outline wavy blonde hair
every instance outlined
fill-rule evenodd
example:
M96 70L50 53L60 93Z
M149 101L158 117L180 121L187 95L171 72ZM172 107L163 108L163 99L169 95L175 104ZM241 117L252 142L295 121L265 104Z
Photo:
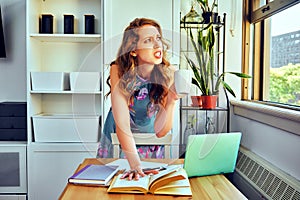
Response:
M123 36L122 42L120 47L118 51L117 57L115 61L110 64L114 64L118 65L118 76L120 77L120 81L118 85L124 95L129 99L129 104L132 100L133 94L136 89L136 85L135 85L137 74L137 69L138 63L137 58L131 55L132 51L136 50L139 38L138 31L139 28L145 25L150 25L155 26L162 37L162 30L159 24L155 21L151 19L145 18L135 18L129 25L125 30ZM149 93L151 102L156 103L164 104L165 98L168 92L168 87L170 83L171 79L171 75L170 64L166 57L166 52L169 47L168 43L162 38L163 45L163 55L162 62L154 67L149 80L152 84L151 88Z

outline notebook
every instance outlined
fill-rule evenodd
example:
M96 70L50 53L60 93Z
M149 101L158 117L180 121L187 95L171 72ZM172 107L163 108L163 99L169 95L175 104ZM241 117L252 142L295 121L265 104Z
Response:
M242 134L239 132L233 132L229 133L218 133L212 134L190 135L188 138L184 163L184 167L189 177L210 175L217 174L229 173L234 171L236 163L238 151Z
M118 167L120 166L113 166L99 165L95 165L91 164L93 165L88 165L83 168L68 179L69 184L70 183L76 184L93 185L102 185L106 186L117 172L118 172Z

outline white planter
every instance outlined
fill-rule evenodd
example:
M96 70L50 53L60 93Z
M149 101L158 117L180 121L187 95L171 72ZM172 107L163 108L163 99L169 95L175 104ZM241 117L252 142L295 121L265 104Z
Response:
M60 91L67 90L70 88L69 85L69 78L68 73L62 72L31 72L31 80L32 90L45 91Z
M92 91L97 92L95 91L100 91L100 72L71 72L70 75L70 85L71 91Z
M100 130L99 125L99 116L91 115L76 115L52 114L54 115L48 114L39 114L41 115L36 115L32 117L33 121L34 137L36 142L98 142L99 130Z

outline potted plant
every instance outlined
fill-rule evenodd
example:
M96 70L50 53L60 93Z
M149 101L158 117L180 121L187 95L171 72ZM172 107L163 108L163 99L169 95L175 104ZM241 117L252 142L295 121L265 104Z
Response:
M234 72L224 72L220 74L216 73L214 64L216 59L214 59L215 53L214 49L215 39L214 27L211 23L210 25L203 28L197 28L197 42L194 38L191 28L189 33L191 42L195 52L197 62L194 62L192 59L185 55L188 64L191 68L193 72L194 76L192 79L192 83L201 91L202 95L201 94L202 107L207 109L211 109L216 107L216 101L219 93L219 89L221 85L226 90L235 97L236 97L235 93L229 85L224 80L225 74L231 74L241 78L248 78L252 77L244 73ZM212 101L213 105L205 105L206 103Z
M216 23L218 22L217 17L218 19L218 13L214 12L214 9L218 7L217 6L216 0L213 0L213 2L211 6L209 6L208 0L197 0L197 1L200 6L202 10L202 12L203 22L207 24L211 22Z

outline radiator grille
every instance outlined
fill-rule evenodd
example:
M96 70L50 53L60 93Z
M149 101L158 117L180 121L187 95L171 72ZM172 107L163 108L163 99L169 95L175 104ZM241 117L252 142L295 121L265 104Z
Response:
M252 186L262 193L265 197L269 199L280 200L300 200L300 182L296 179L287 174L282 171L255 154L241 147L238 156L236 168L237 173L244 177Z

